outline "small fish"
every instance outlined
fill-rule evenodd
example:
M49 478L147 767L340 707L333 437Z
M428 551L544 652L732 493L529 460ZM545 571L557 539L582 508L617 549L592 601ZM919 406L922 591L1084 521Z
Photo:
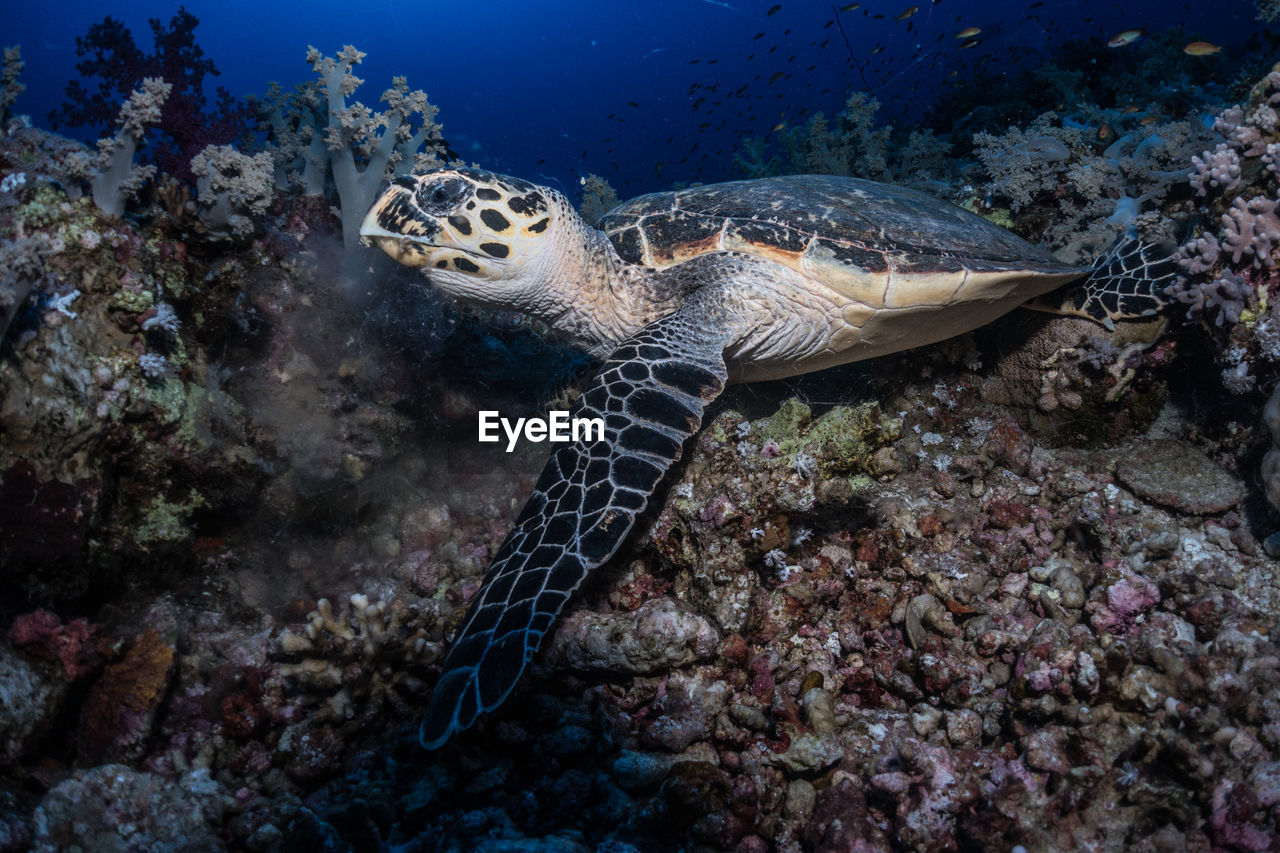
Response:
M1221 51L1221 47L1212 43L1205 41L1193 41L1184 47L1184 53L1191 56L1206 56L1216 54Z
M955 33L955 38L960 40L972 38L981 33L981 28L970 26L972 27L967 27Z
M966 41L959 45L959 49L967 49L975 47L979 44L979 40L975 38L976 39L970 39Z
M1110 125L1104 122L1098 129L1096 135L1097 142L1107 142L1114 136L1114 132Z
M1135 113L1141 110L1141 106L1134 104L1125 105L1121 110L1122 113L1129 114Z
M1107 46L1114 48L1125 46L1133 43L1140 39L1146 32L1142 29L1129 29L1121 32L1112 37L1107 43Z
M913 5L904 10L896 19L900 21L904 21L915 15L919 7Z
M780 4L773 6L766 11L766 16L771 16L777 13L782 8Z
M774 125L770 132L776 132L780 131L785 128L786 124L785 120Z
M850 3L840 8L840 12L849 12L857 9L862 5L859 3Z

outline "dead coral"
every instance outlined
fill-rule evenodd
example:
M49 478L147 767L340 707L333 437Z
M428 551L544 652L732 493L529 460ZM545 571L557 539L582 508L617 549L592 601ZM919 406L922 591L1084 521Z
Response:
M371 602L364 594L353 594L343 612L335 612L328 599L320 599L301 633L286 630L279 636L279 652L286 659L278 665L280 674L323 701L324 711L313 715L313 719L343 724L357 718L368 719L382 712L384 701L401 713L409 713L409 697L422 692L426 686L413 674L419 662L428 662L439 654L439 646L428 641L424 630L414 625L418 615L399 599L388 602Z

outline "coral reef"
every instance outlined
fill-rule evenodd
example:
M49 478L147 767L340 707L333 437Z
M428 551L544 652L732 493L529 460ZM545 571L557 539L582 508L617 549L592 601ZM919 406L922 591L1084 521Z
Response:
M1193 160L1195 170L1190 180L1198 195L1206 198L1210 222L1217 218L1217 227L1207 226L1182 246L1180 262L1185 273L1170 290L1170 295L1186 307L1186 319L1212 324L1224 385L1234 393L1245 395L1257 387L1258 377L1274 376L1280 352L1274 308L1276 251L1280 248L1280 218L1275 211L1280 184L1272 164L1279 142L1276 107L1280 102L1280 71L1273 71L1254 87L1247 102L1222 111L1213 122L1214 131L1225 140Z
M1128 111L1067 69L1045 70L1041 86L1071 109L986 120L978 140L876 127L874 100L855 95L836 119L815 119L750 148L753 169L830 168L926 185L1081 261L1129 228L1143 234L1201 220L1209 226L1185 239L1174 330L1018 313L962 339L813 377L730 390L618 556L583 585L510 703L437 753L416 746L416 720L483 572L541 470L536 446L496 456L474 442L476 409L540 412L587 364L509 317L489 328L393 278L374 301L343 286L341 235L371 184L447 155L434 108L397 77L379 115L353 101L358 50L309 57L321 79L258 103L272 147L207 149L191 163L198 189L163 180L107 212L76 192L90 154L77 144L10 121L0 153L0 851L92 849L733 851L1018 849L1266 849L1276 839L1280 737L1276 508L1280 465L1280 301L1275 298L1278 76L1270 75L1207 129L1170 97ZM583 212L611 204L607 183L586 180ZM1170 68L1158 63L1114 77L1135 89ZM156 112L131 101L121 131ZM332 173L342 212L324 195Z
M1248 626L1273 623L1276 604L1270 569L1233 508L1242 495L1235 479L1217 504L1162 508L1171 498L1130 492L1128 484L1165 483L1164 455L1108 448L1055 455L950 380L945 387L965 404L949 408L939 394L911 386L886 400L899 417L838 408L816 420L797 400L756 421L726 410L698 437L689 462L645 536L558 629L547 658L510 708L436 757L399 742L368 758L366 766L329 785L289 836L300 849L319 836L388 845L429 836L440 849L470 849L483 837L555 843L572 829L578 850L626 842L638 850L668 849L684 840L723 850L875 849L949 849L965 845L1063 849L1112 841L1128 846L1155 835L1187 848L1269 837L1276 830L1266 809L1228 807L1231 797L1265 796L1275 710L1229 696L1265 696L1266 675L1244 661L1271 661L1272 645ZM827 421L863 424L848 447L822 439ZM764 557L776 548L794 570L776 574ZM801 448L810 455L817 477L795 470ZM1184 482L1181 499L1198 500L1203 494ZM646 661L673 654L655 674Z

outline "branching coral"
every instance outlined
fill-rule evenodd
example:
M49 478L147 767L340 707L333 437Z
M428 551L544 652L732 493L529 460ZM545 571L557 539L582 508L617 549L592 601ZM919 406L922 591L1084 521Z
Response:
M1062 181L1073 154L1082 154L1087 151L1082 131L1052 127L1057 117L1050 112L1039 117L1030 133L1014 128L1000 136L980 132L974 136L975 150L991 182L990 188L1009 200L1009 210L1016 212L1030 204L1036 195L1056 188Z
M1179 262L1185 274L1167 291L1171 297L1188 306L1187 318L1212 322L1220 339L1219 362L1226 365L1222 375L1226 387L1234 393L1245 393L1257 387L1258 379L1250 373L1257 355L1270 363L1275 324L1266 311L1275 286L1274 270L1280 261L1280 187L1275 166L1280 146L1280 123L1275 108L1280 105L1280 70L1273 71L1254 87L1248 102L1222 111L1212 125L1223 140L1192 160L1194 168L1189 181L1210 214L1217 214L1217 228L1209 227L1182 245Z
M1223 249L1231 256L1232 264L1238 264L1247 256L1255 268L1272 267L1276 262L1272 252L1280 245L1280 217L1276 212L1277 201L1259 196L1250 199L1236 198L1228 212L1222 216Z
M1086 133L1090 126L1070 117L1046 111L1027 128L1012 128L1001 136L980 131L972 139L980 164L973 182L980 190L966 205L1031 238L1043 240L1064 260L1089 264L1122 234L1138 234L1159 240L1174 226L1155 206L1173 185L1187 177L1186 158L1201 145L1205 131L1189 122L1141 123L1138 114L1092 107L1080 110L1121 135L1099 153L1096 134Z
M286 630L280 635L279 648L284 655L299 659L296 663L283 661L279 666L280 674L296 681L309 691L327 695L328 712L325 716L339 723L360 713L376 714L384 702L408 710L400 691L416 692L424 687L408 670L420 659L428 659L439 649L427 641L424 631L413 626L417 615L398 600L372 603L366 595L356 594L349 598L349 608L338 614L327 599L320 599L301 634Z
M745 138L733 159L736 169L751 178L794 173L830 174L915 183L933 181L948 175L952 168L947 159L949 144L937 138L931 130L917 130L895 137L893 127L876 127L876 114L881 106L877 99L855 90L849 96L842 111L832 120L822 113L815 114L803 126L777 131L775 150L767 139Z
M1191 176L1190 183L1200 196L1206 196L1210 190L1232 190L1240 183L1240 164L1239 153L1226 143L1220 143L1212 152L1206 151L1201 155L1191 157L1195 170Z
M884 179L888 174L886 150L892 128L886 127L875 129L875 115L881 105L876 99L856 91L851 93L842 111L837 118L834 131L830 129L828 121L822 113L814 115L808 125L801 149L805 160L805 171L822 174L849 175L874 179Z
M266 95L258 101L259 121L270 136L275 170L275 184L279 191L297 185L309 196L320 196L324 194L330 158L323 131L326 121L324 112L325 98L317 81L310 81L295 87L291 93L286 93L278 83L272 83Z

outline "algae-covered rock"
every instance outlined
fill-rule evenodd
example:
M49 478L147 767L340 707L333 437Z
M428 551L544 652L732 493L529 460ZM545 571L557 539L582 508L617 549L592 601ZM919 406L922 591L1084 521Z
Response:
M53 674L51 667L33 663L13 650L8 644L0 643L0 763L12 763L21 757L35 738L51 725L66 692L67 684L61 678Z
M227 849L214 827L222 812L222 791L207 770L196 770L175 782L119 764L107 764L77 772L48 792L35 814L36 837L32 850L44 853L61 851L90 850L106 853L146 850L164 850L176 853L202 853Z
M706 618L688 610L673 598L661 598L645 602L633 613L577 611L565 619L552 645L553 652L575 670L591 673L616 672L642 675L660 672L714 655L720 639L719 632Z
M1116 465L1116 474L1121 481L1139 495L1156 503L1194 514L1214 514L1224 512L1238 503L1245 496L1242 483L1195 448L1177 440L1161 439L1136 445Z

